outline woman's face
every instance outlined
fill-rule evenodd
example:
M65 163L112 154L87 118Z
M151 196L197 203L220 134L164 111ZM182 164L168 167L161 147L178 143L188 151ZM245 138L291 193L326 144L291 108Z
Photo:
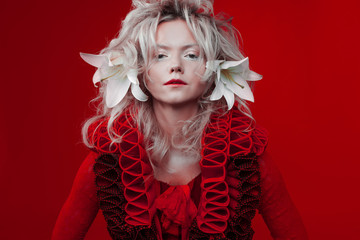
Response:
M205 70L205 62L199 58L200 48L184 20L176 20L168 22L163 22L157 27L156 38L157 49L153 54L154 62L149 71L150 79L146 80L147 87L153 98L153 101L163 104L176 105L193 104L197 104L199 98L203 93L208 82L201 80Z

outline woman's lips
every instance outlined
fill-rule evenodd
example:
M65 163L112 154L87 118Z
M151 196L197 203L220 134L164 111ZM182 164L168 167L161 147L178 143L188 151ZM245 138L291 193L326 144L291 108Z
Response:
M165 83L164 85L186 85L188 84L183 81L179 79L171 79L171 80Z

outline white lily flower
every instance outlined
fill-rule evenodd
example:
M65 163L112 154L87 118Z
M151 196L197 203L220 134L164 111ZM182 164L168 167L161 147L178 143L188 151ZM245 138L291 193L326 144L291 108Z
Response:
M98 68L93 77L93 82L96 87L99 82L104 80L108 81L106 88L106 96L105 100L107 107L111 108L115 106L123 99L131 85L131 91L134 97L140 101L146 101L148 98L141 89L137 77L137 70L133 69L126 70L124 67L124 59L116 52L112 52L109 54L96 55L84 53L80 53L81 58L86 62L91 65ZM125 77L122 73L127 70Z
M219 100L223 95L227 103L229 111L233 107L235 100L235 94L242 99L254 102L253 94L247 82L248 81L252 81L261 80L262 76L254 72L249 69L249 61L248 57L240 61L230 61L220 60L208 61L206 64L206 68L211 70L217 73L217 77L215 81L215 87L210 97L211 101Z

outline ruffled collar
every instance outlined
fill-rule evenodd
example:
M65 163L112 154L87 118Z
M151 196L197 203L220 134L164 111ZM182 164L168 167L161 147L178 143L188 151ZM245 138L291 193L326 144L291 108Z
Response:
M201 184L201 194L200 201L196 216L196 221L199 229L204 232L212 234L224 232L227 227L227 222L230 216L228 206L230 201L229 194L229 188L225 179L226 175L227 160L231 156L237 156L246 155L252 152L260 155L264 150L267 143L266 132L264 129L256 128L251 131L246 131L250 123L250 119L241 113L236 107L224 114L212 114L210 122L204 131L202 139L202 158L200 162L202 179ZM135 226L142 225L146 225L150 226L156 210L155 200L160 194L160 189L158 181L154 179L151 165L145 149L144 150L142 135L136 127L129 113L125 112L119 118L114 127L119 135L123 135L122 142L118 144L111 145L111 141L106 131L107 122L96 123L89 127L89 141L95 146L93 150L99 152L104 153L120 154L119 163L122 170L121 182L124 186L124 196L127 201L125 208L127 215L125 219L127 223Z

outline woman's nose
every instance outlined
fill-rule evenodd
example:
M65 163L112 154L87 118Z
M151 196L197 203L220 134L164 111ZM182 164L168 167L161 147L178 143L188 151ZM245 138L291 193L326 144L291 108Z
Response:
M183 73L184 71L184 69L182 63L181 55L179 54L173 54L175 55L171 57L170 64L170 73Z
M183 68L179 65L177 64L172 67L171 68L171 73L183 73Z

